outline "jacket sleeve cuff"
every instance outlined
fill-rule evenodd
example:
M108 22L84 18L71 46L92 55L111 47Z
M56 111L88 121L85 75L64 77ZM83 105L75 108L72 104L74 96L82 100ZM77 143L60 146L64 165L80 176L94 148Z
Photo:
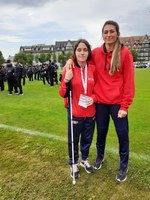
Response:
M90 97L93 98L94 103L97 102L97 99L95 95L94 94Z
M119 110L123 110L127 112L128 109L124 107L121 106Z

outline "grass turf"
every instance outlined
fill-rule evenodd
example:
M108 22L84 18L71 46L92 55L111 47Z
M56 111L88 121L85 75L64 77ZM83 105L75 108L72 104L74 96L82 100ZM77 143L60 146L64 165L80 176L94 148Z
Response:
M126 199L146 200L150 199L150 169L149 164L150 160L150 156L149 116L149 111L150 84L149 81L150 69L136 69L135 73L136 85L136 94L134 103L129 110L130 134L130 150L131 154L129 162L129 170L127 182L121 183L116 182L115 178L118 168L119 161L118 152L118 144L116 134L111 120L109 132L107 139L105 161L103 168L91 174L87 174L80 166L80 172L81 176L74 187L71 180L69 173L67 143L68 142L39 136L33 136L3 128L0 129L0 200L9 199L7 200L16 199L20 200L29 199L43 200L56 199L75 199L95 200L100 199L122 200ZM7 88L4 92L0 92L0 124L4 124L56 135L67 138L67 128L66 111L63 107L63 99L58 94L58 87L51 88L47 85L43 85L42 81L36 81L30 82L27 80L26 84L23 88L24 92L24 96L8 95ZM91 163L94 161L96 154L95 144L96 132L93 141L93 145L90 151L89 159Z

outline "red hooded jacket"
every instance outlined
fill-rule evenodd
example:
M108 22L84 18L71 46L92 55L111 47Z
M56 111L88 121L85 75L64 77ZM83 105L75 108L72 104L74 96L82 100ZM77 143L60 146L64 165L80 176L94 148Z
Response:
M132 102L134 97L134 69L132 56L129 50L124 46L122 46L121 51L121 63L119 71L115 73L112 75L109 74L109 70L112 54L112 52L105 53L104 48L104 43L101 47L95 48L92 52L92 62L96 67L96 71L97 79L96 84L94 90L97 100L99 103L108 104L121 104L121 106L120 110L125 110L126 112L129 106Z
M77 66L76 66L72 69L73 71L73 77L70 82L71 82L72 94L72 112L73 116L78 117L91 117L95 115L95 104L92 105L85 108L78 105L80 94L84 94L84 90L81 77L81 72L79 67ZM95 103L96 100L94 92L95 78L96 80L95 73L95 66L91 64L88 64L87 69L88 73L87 71L87 92L86 96L92 97ZM66 69L64 69L62 77L62 81L60 86L59 93L61 97L65 97L67 90L67 85L64 81L64 78L66 73ZM67 107L68 101L68 97L67 97L63 100L65 100L65 107Z

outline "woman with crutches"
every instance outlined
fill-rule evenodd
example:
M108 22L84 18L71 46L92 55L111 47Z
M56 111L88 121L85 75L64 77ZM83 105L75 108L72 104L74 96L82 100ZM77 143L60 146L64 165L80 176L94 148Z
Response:
M92 173L93 169L88 160L89 150L92 142L95 124L95 105L94 103L96 100L94 93L95 78L96 74L94 65L87 63L91 58L91 48L89 43L85 39L81 39L76 42L73 53L74 68L70 69L65 68L63 72L61 85L59 91L60 96L65 97L65 107L68 108L68 144L69 158L69 162L71 173L71 177L79 178L78 160L79 156L78 149L78 144L80 140L80 144L81 158L80 165L85 168L87 173ZM70 85L71 87L71 96L69 96ZM71 140L71 135L73 132L73 137ZM72 143L74 144L74 148L72 148ZM71 116L70 114L70 110L72 110ZM73 143L72 141L73 138Z

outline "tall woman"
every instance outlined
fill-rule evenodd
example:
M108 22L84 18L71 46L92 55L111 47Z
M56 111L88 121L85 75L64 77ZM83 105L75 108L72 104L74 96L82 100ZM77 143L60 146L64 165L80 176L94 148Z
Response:
M96 144L97 150L97 157L94 163L93 168L97 169L101 168L102 163L104 159L104 154L107 134L110 120L110 115L113 120L117 135L118 136L120 161L119 170L117 174L116 179L121 182L125 181L127 177L128 166L129 154L129 142L128 115L128 109L131 104L133 100L134 94L134 70L132 56L129 50L122 44L121 44L119 36L120 36L119 27L118 23L114 21L106 21L102 29L102 35L104 42L102 46L94 49L92 53L92 60L96 67L97 75L97 79L94 91L97 98L96 109L97 135L97 140Z

